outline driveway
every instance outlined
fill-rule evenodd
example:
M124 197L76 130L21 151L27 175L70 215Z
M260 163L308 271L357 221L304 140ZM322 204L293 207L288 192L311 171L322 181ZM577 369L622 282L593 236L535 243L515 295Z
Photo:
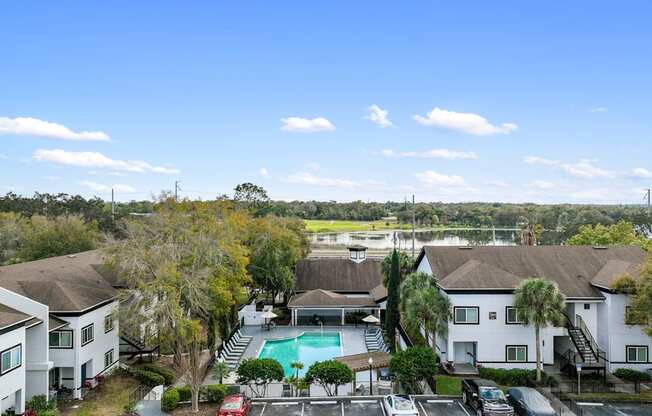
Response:
M640 403L590 403L578 402L577 404L582 411L581 415L576 416L647 416L652 415L652 404Z

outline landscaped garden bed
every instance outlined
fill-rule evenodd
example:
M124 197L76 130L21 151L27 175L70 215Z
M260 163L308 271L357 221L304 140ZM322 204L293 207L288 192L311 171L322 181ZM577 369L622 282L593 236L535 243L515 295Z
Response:
M114 416L122 414L125 406L129 404L129 397L131 392L140 384L138 380L126 374L117 374L106 377L95 389L88 392L82 401L72 401L67 404L66 408L61 409L61 416Z

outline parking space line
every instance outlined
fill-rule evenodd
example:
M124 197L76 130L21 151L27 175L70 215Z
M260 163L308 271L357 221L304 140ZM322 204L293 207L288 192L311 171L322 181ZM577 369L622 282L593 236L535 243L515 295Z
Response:
M274 402L270 404L274 406L285 405L297 405L300 403L298 402Z
M304 415L305 402L302 402L301 412L301 416L305 416Z
M419 406L421 409L424 415L424 416L428 416L428 414L423 406L421 402L418 402Z
M462 403L458 402L458 404L462 409L467 416L470 416L469 412L466 409Z
M263 407L259 416L263 416L264 412L266 408L267 403L263 403Z
M311 405L328 404L337 404L337 401L311 401L310 403Z
M381 403L380 407L381 407L382 412L384 416L388 416L387 415L386 411L384 407L384 403Z
M438 400L428 400L425 402L430 403L452 403L455 401L451 400L447 400L442 399Z
M378 403L378 401L376 400L352 400L349 402L354 403L364 404L367 403Z
M345 416L344 407L344 402L339 403L341 404L341 415L344 416Z
M592 402L576 402L577 405L582 406L604 406L604 403Z

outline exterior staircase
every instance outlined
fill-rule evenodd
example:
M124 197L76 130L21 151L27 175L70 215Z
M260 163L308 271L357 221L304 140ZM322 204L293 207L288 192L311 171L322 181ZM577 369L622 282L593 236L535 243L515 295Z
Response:
M606 376L606 355L604 351L600 349L598 345L581 316L576 315L574 324L567 316L566 328L577 352L569 351L564 355L564 362L561 369L572 375L576 375L577 364L582 364L582 369L602 371Z

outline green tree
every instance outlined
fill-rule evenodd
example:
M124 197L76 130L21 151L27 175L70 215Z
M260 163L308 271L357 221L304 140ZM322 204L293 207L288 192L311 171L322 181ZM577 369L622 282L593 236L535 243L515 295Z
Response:
M232 216L228 206L224 206L197 202L176 203L170 199L159 206L155 216L126 221L124 232L126 238L107 248L108 266L122 278L129 288L136 291L142 300L123 316L125 327L138 327L141 323L157 327L161 341L167 349L173 351L176 364L190 386L193 411L198 411L199 389L203 380L203 365L201 361L201 351L208 346L212 348L216 323L228 321L235 306L247 298L244 287L249 280L246 272L247 250L240 241L241 214ZM146 313L142 305L150 305Z
M275 381L281 381L284 377L284 371L282 366L278 361L268 358L257 359L259 358L250 358L242 361L236 370L238 377L237 383L249 386L256 397L265 397L268 384Z
M398 251L399 261L400 276L406 276L413 271L413 260L410 255L402 251ZM390 255L385 256L381 264L381 269L383 276L383 283L387 288L389 285L389 278L391 271L392 257L392 253L388 254Z
M436 374L438 366L437 358L433 350L427 347L410 347L405 350L397 352L393 355L390 361L390 371L406 388L408 394L423 394L422 381Z
M514 292L514 305L518 318L524 325L533 326L535 330L536 354L536 374L537 382L541 381L542 364L541 355L541 347L540 330L549 326L562 326L565 307L565 297L559 290L558 286L552 281L542 278L530 278L521 282Z
M612 225L604 225L600 224L594 225L585 225L580 227L578 233L568 239L568 244L573 245L588 245L597 246L620 245L635 245L647 250L651 247L651 241L645 236L638 233L635 226L630 222L622 220L617 223Z
M96 248L100 238L100 234L95 223L86 224L80 216L61 216L52 218L36 215L31 217L22 237L21 246L18 252L18 257L23 261L29 261L81 252Z
M411 330L416 332L423 328L427 344L432 338L432 348L436 350L436 336L445 337L448 331L448 325L452 315L452 305L449 298L441 292L437 286L436 277L420 272L415 272L406 277L400 287L400 294L402 319Z
M18 260L16 257L24 236L28 221L20 215L12 212L8 212L6 213L0 212L0 266L9 262Z
M223 385L223 381L224 377L228 375L230 371L229 367L227 363L223 361L218 360L214 362L213 369L213 373L215 377L215 378L219 379L219 383Z
M614 283L611 288L621 294L628 295L631 299L631 310L626 318L626 322L644 325L643 331L652 339L652 257L648 256L648 259L642 268L639 276L635 277L628 275L620 276Z
M238 204L251 210L254 215L259 216L265 215L269 210L269 204L270 200L266 190L262 187L249 182L240 184L235 187L233 200L237 202Z
M400 301L400 284L401 278L399 260L399 255L397 250L393 250L391 257L391 264L387 288L388 290L388 294L384 327L390 350L393 352L395 350L396 328L400 322L400 315L399 311Z
M325 360L327 361L314 362L309 368L305 376L306 381L309 383L316 383L322 386L326 392L328 396L332 396L337 395L338 386L349 383L353 380L353 372L349 367L342 363L335 360Z

